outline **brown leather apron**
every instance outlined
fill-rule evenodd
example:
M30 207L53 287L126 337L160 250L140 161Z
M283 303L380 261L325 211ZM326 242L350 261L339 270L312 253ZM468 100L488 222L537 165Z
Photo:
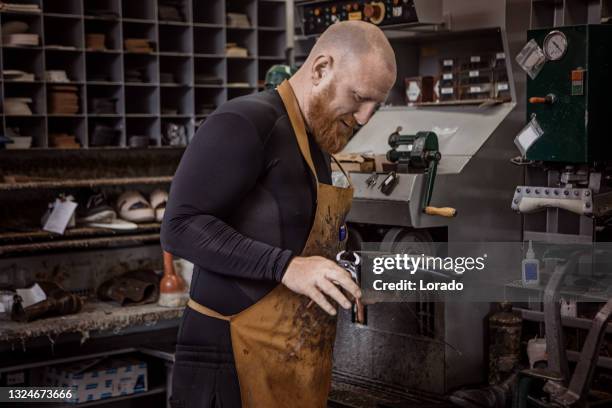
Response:
M240 387L242 407L261 407L266 408L295 407L314 408L326 406L331 383L332 353L336 327L336 319L311 302L308 297L294 293L280 283L276 288L252 306L235 315L224 316L189 299L188 306L194 310L208 316L229 321L233 351ZM305 126L296 98L288 81L284 81L278 89L291 122L301 153L317 183L317 197L314 221L301 256L321 256L333 259L346 241L339 242L339 232L349 211L353 194L352 187L341 188L319 183L311 156Z

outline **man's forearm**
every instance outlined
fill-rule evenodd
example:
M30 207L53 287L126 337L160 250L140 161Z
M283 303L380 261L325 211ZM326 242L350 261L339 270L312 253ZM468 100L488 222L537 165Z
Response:
M217 217L210 215L204 215L170 216L166 215L162 227L161 241L163 249L210 271L229 276L251 279L281 281L285 270L293 255L290 250L284 250L247 237L243 235Z

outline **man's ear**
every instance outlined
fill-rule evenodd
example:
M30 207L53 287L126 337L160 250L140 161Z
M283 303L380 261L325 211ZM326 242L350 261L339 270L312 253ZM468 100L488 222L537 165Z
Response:
M319 84L325 77L331 74L331 70L333 66L334 61L332 56L324 54L322 54L316 57L312 65L311 72L311 77L312 81L315 86Z

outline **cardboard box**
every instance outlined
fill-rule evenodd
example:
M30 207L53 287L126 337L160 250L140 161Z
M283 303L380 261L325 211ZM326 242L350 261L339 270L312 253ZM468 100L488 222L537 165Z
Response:
M337 154L333 156L341 163L343 168L347 173L354 172L373 172L375 168L374 159L372 158L362 156L364 155L352 154ZM332 161L332 171L340 171L340 170L334 161Z
M110 398L122 395L129 395L147 391L147 364L134 358L128 357L111 357L100 359L86 360L78 362L48 367L45 374L45 384L49 386L64 387L71 387L73 391L73 397L66 402L76 404Z

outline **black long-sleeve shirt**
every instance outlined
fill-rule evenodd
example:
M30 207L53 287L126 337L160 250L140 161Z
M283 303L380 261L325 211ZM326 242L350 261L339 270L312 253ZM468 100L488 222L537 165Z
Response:
M231 100L221 106L199 129L186 150L173 180L162 226L161 241L164 249L195 264L191 295L194 300L222 314L234 314L256 302L279 283L291 258L300 254L308 236L314 217L316 185L301 154L285 109L277 91L267 91ZM324 183L331 184L330 160L311 139L310 147L319 180Z

